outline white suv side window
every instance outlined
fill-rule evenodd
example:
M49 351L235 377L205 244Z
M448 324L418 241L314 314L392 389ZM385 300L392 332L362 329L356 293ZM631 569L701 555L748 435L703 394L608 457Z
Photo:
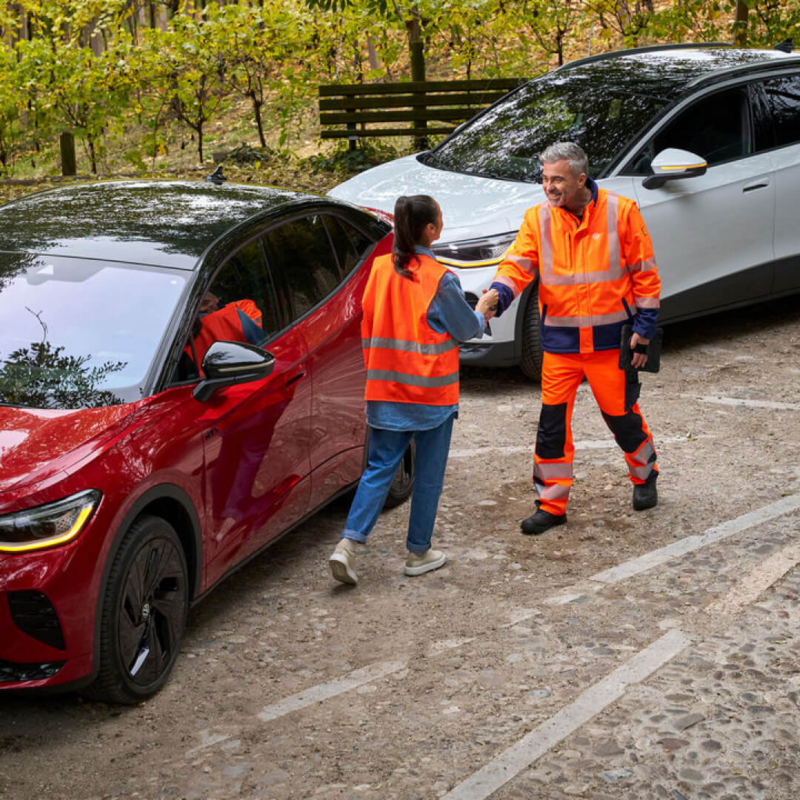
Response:
M771 79L763 81L761 85L764 91L767 103L773 120L774 140L774 146L779 147L800 143L800 75L790 75Z
M650 162L656 154L667 148L677 148L694 153L706 159L709 166L753 153L750 119L750 106L746 88L734 88L703 97L685 109L656 134L631 163L625 174L644 175L650 174Z

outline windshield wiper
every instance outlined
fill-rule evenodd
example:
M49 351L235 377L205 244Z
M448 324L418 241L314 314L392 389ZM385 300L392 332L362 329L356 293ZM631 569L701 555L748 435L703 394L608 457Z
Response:
M436 156L433 151L428 151L420 160L424 165L429 166L441 166L441 164Z
M515 177L508 175L503 175L493 172L469 172L465 174L476 175L474 176L498 180L526 183L538 183L534 178L525 178Z

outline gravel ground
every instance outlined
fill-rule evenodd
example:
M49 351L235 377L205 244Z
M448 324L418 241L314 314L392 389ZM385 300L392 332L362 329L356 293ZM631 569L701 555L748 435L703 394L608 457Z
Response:
M669 327L660 375L644 375L641 404L660 454L659 507L645 513L632 512L625 466L584 383L575 406L576 475L567 525L538 538L521 536L517 523L534 509L530 474L540 392L516 371L464 370L460 407L435 539L450 559L440 571L411 580L402 575L407 506L384 513L359 568L361 581L356 589L334 583L325 563L346 518L347 502L334 503L239 572L192 612L183 652L171 681L157 697L134 708L112 708L73 696L2 698L0 708L0 798L364 798L529 798L539 800L632 798L796 800L800 793L800 494L800 359L800 301L792 299Z

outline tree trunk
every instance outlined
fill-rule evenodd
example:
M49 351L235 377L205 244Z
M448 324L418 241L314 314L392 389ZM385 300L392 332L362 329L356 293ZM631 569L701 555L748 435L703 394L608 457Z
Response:
M379 69L380 65L378 60L377 53L372 36L368 33L367 38L368 57L370 66L370 70L375 70Z
M199 122L195 129L198 135L198 146L199 162L202 167L203 163L203 123Z
M63 176L72 176L76 175L76 158L74 137L71 132L63 132L60 136L61 171Z
M414 15L406 23L408 35L411 65L411 77L413 82L422 82L426 81L425 68L424 44L421 34L418 12L415 8ZM427 123L423 116L427 110L423 107L415 107L421 117L412 123L414 128L427 128ZM414 148L422 151L428 149L428 140L424 135L414 137Z
M251 92L251 99L261 147L267 148L261 115L262 102L256 98L255 92Z
M91 169L93 174L97 176L97 172L96 151L95 146L93 138L87 135L87 140L89 149L91 164Z
M737 0L736 5L736 11L734 29L735 35L735 43L740 47L744 47L747 39L747 27L749 11L749 7L744 0Z

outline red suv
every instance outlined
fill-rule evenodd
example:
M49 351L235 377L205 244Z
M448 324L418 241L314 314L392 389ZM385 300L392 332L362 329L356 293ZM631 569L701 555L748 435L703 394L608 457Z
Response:
M364 371L360 345L361 296L373 257L391 250L390 227L362 210L335 200L273 189L183 182L121 182L69 188L30 196L0 207L0 689L89 686L89 695L112 702L135 702L156 692L166 681L178 653L189 607L244 561L358 481L363 468L366 431L363 406ZM409 454L392 489L394 503L408 495L413 478Z

